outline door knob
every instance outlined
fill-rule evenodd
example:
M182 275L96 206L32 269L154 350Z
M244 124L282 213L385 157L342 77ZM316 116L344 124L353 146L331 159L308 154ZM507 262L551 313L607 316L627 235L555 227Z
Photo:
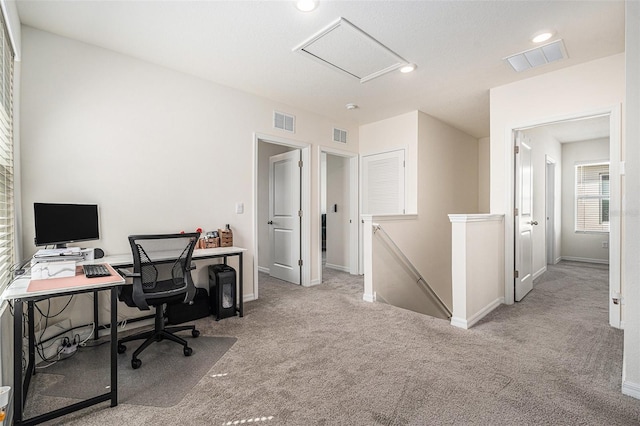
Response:
M533 225L538 225L538 222L536 221L531 221L530 224Z
M273 221L268 221L268 224L271 225L273 224Z

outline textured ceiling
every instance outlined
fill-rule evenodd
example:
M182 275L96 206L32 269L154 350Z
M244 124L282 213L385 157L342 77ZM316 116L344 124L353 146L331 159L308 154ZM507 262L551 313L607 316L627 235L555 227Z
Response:
M610 117L608 115L582 119L568 120L543 126L548 133L561 143L566 143L583 141L595 139L609 138L610 134Z
M290 1L100 1L18 0L18 10L23 24L122 53L329 117L363 124L418 109L477 137L489 136L489 89L498 86L624 51L624 1L321 1L318 9L310 13L298 12ZM392 72L365 83L304 57L292 49L340 17L344 17L407 60L418 65L417 71L407 74ZM529 38L545 27L556 31L553 39L564 39L569 59L516 74L502 58L534 47ZM344 105L355 102L361 108L347 112Z

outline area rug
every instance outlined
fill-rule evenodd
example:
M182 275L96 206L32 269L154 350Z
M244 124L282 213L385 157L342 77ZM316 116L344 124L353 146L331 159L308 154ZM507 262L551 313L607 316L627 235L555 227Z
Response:
M155 342L142 352L139 357L142 361L142 365L138 370L131 367L131 355L142 341L127 342L127 352L118 355L118 403L162 407L172 406L180 402L186 394L215 364L233 345L237 339L232 337L199 337L188 339L189 346L193 349L193 355L185 357L181 346L171 341ZM33 379L41 378L43 383L51 383L51 385L39 387L38 393L51 396L79 399L87 399L107 392L110 384L109 351L109 343L97 346L81 348L70 358L39 371ZM58 377L40 377L49 375ZM36 383L31 384L37 387Z

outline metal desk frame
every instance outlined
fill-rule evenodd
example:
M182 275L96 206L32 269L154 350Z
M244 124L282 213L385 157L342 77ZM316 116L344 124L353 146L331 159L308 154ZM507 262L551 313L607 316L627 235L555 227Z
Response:
M22 296L11 299L14 309L14 408L13 419L16 426L25 426L36 425L106 401L111 401L111 407L117 406L117 301L117 288L123 283L105 284L96 288L86 287L53 292L49 294L37 294L33 296ZM94 339L98 339L100 327L98 317L98 293L106 290L110 290L110 380L111 384L108 392L52 411L29 419L23 419L25 401L32 376L36 374L35 365L35 347L34 308L35 302L57 297L93 292L94 326ZM202 249L194 251L192 261L221 258L226 265L230 256L238 256L238 276L237 283L239 299L235 308L240 317L243 317L243 253L246 249L235 247ZM22 364L23 328L24 303L27 303L28 337L28 358L27 367L23 379ZM121 255L97 259L89 263L107 263L114 267L128 267L133 266L131 256Z
M15 425L35 425L105 401L111 401L111 408L118 404L117 393L117 288L121 283L115 283L112 285L104 286L99 289L86 289L29 297L25 297L13 299L14 309L14 408L13 419ZM111 325L110 352L110 388L108 392L52 411L29 419L23 419L24 405L32 376L36 373L35 368L35 342L34 319L34 306L35 302L55 297L69 296L82 293L103 291L110 290L111 300L110 306L111 310L110 321ZM28 361L23 382L22 368L23 314L24 303L27 303L28 331Z

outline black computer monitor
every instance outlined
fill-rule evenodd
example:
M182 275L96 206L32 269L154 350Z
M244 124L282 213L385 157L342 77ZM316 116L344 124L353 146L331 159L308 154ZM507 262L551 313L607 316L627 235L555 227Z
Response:
M49 203L34 203L35 241L35 246L43 246L55 244L57 248L66 247L67 243L82 241L99 240L98 206L94 204L71 204Z

